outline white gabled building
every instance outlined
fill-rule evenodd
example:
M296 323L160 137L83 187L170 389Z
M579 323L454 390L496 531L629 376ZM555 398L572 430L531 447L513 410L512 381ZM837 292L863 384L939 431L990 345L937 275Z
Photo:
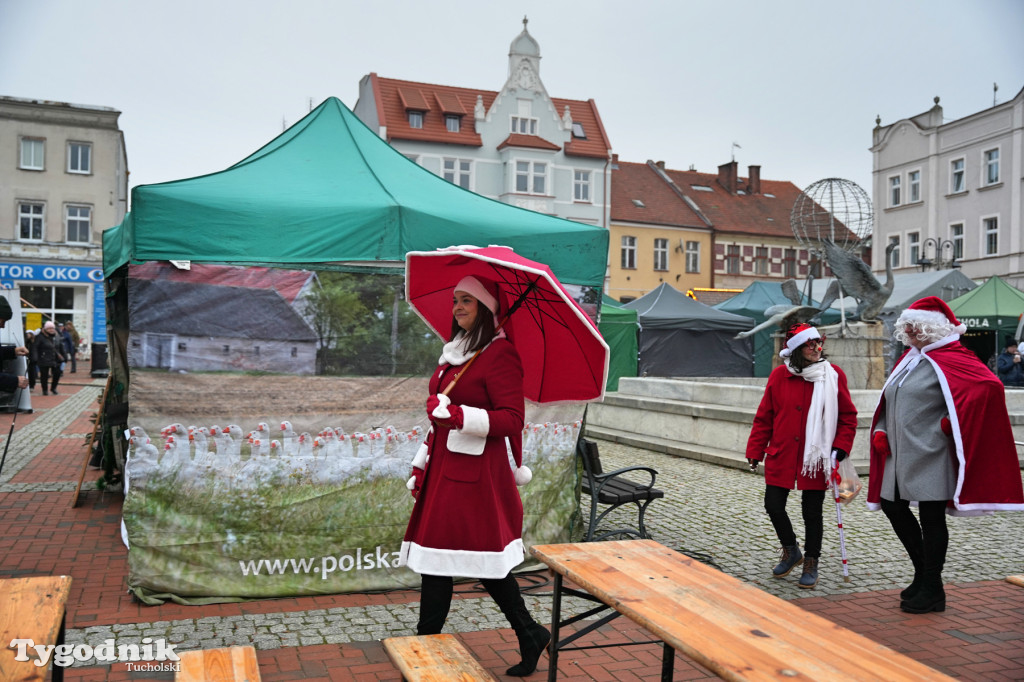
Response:
M524 18L524 30L511 42L507 79L499 92L383 78L372 72L361 80L359 99L353 112L391 145L424 168L468 190L519 207L580 222L607 227L610 201L611 148L594 101L560 99L550 96L539 75L540 53L538 44L528 32Z
M1016 288L1024 289L1024 216L1022 212L1022 185L1024 181L1024 88L1010 100L954 121L944 122L938 96L929 111L882 127L879 120L873 132L873 197L875 221L873 270L883 271L886 244L899 244L892 257L895 272L910 272L918 269L959 267L971 279L985 279L998 275Z

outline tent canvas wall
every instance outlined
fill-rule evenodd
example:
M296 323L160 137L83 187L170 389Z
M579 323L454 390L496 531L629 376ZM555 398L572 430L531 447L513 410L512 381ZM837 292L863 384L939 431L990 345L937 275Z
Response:
M753 377L752 342L750 338L735 339L737 333L754 327L754 319L718 310L694 300L664 282L657 289L623 306L638 312L640 327L639 376L678 377L710 376L717 377Z
M418 578L394 563L413 501L405 486L411 459L429 427L422 407L430 370L402 375L400 362L378 362L377 354L394 359L411 351L395 340L403 338L431 346L433 368L441 345L401 299L404 254L463 244L510 246L522 255L548 264L563 283L591 288L583 292L595 309L607 262L607 230L528 211L463 190L411 162L366 127L332 97L270 143L229 169L205 176L133 188L131 212L120 225L103 233L113 401L130 403L129 424L140 428L127 465L132 471L124 505L130 588L143 601L285 596L413 586ZM198 262L238 266L247 272L231 274L256 289L268 287L249 271L269 267L316 271L344 303L336 331L342 343L370 348L374 374L315 376L257 371L179 373L133 365L127 351L137 334L148 333L131 319L144 312L128 303L153 282L138 274L155 261L175 261L186 268ZM523 458L534 469L534 483L522 489L526 543L567 541L578 502L574 450L582 404L528 406ZM209 432L212 443L200 453L179 436L171 448L162 448L161 429L186 430L185 424ZM283 455L265 457L267 439L277 440ZM153 328L164 323L151 315Z
M600 310L599 330L609 347L610 351L609 373L606 387L607 391L617 391L619 377L637 377L638 355L638 316L636 311L626 308L606 295L603 295L603 300Z

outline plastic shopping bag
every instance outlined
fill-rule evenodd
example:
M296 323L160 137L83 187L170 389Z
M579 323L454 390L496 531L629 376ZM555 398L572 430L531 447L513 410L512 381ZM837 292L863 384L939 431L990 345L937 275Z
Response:
M834 482L837 497L840 503L844 504L848 503L854 499L860 491L862 487L861 481L851 460L852 459L848 457L837 464L837 470L838 480Z

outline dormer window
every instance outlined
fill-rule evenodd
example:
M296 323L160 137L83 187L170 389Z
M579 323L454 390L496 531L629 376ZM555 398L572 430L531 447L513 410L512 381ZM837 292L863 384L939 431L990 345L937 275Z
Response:
M530 135L537 135L537 119L532 117L512 116L511 119L511 128L510 132L514 133Z
M424 113L421 111L415 111L411 110L407 112L410 129L411 128L416 129L422 129L423 125Z
M448 132L456 133L460 132L461 122L461 116L450 114L445 114L445 124Z
M577 122L572 122L572 137L579 139L587 139L587 137L582 124Z

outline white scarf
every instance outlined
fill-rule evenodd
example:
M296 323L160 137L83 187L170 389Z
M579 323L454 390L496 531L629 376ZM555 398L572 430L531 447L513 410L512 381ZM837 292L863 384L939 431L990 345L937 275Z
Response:
M441 355L438 361L439 365L447 363L448 365L458 366L462 365L475 355L476 351L468 351L465 346L467 339L466 331L460 331L452 340L444 344ZM502 338L506 338L504 330L498 330L492 340Z
M784 362L790 373L814 384L811 401L807 416L802 474L806 476L813 476L820 472L824 473L831 465L831 450L837 427L838 409L838 374L826 359L806 367L800 372L793 370L788 359Z

